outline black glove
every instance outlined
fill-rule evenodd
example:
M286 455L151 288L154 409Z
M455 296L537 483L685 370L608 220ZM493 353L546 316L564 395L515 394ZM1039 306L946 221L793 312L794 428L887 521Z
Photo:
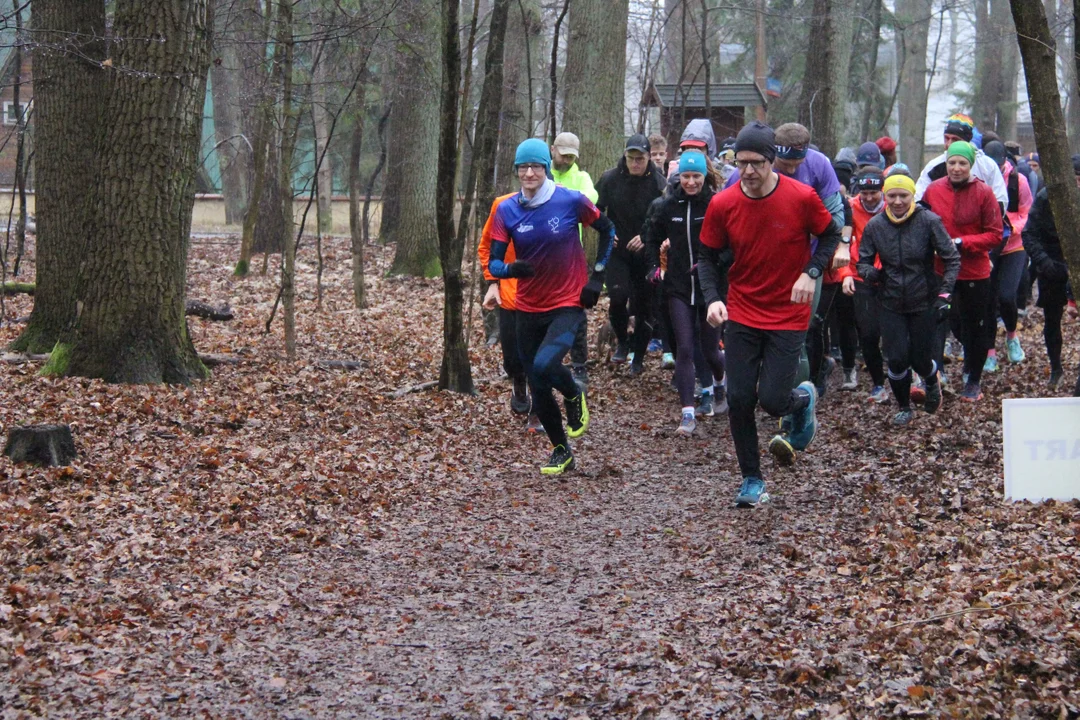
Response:
M1068 269L1066 264L1051 260L1048 260L1046 263L1038 267L1038 274L1047 280L1052 281L1063 282L1068 280Z
M947 321L951 310L951 296L938 296L935 300L934 305L935 317L939 323Z
M508 266L507 270L509 278L525 278L535 276L535 269L531 263L524 261L515 261Z
M586 284L582 289L579 300L584 308L589 309L594 308L600 297L604 285L603 274L593 273Z

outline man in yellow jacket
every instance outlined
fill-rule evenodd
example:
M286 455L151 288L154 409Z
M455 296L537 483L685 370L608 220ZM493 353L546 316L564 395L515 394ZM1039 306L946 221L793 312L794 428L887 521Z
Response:
M598 196L589 173L580 169L577 164L580 151L580 139L572 132L563 132L557 135L551 148L552 160L552 176L555 182L569 189L576 190L588 197L591 202L596 203ZM587 328L585 321L579 325L578 332L570 354L574 379L584 393L588 383L588 378L586 366L587 358ZM582 230L579 224L579 235Z

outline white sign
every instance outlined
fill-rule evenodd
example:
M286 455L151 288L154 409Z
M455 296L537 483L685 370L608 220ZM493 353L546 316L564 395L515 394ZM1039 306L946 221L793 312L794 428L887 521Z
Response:
M1039 398L1035 399L1007 399L1003 401L1003 432L1005 479L1005 498L1011 500L1028 500L1036 502L1047 499L1066 500L1080 498L1080 398Z

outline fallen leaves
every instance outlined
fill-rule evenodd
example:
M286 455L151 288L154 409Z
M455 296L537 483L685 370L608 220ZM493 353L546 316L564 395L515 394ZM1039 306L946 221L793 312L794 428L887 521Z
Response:
M821 405L821 436L791 471L764 464L774 502L759 512L735 512L730 503L739 482L725 418L702 419L694 444L673 442L679 411L666 374L650 358L645 375L631 381L623 368L591 367L591 431L574 445L580 470L555 483L535 472L549 448L509 413L506 384L492 381L469 399L435 391L389 397L396 389L429 383L437 374L442 315L440 283L384 278L393 249L370 248L369 311L351 310L347 241L329 240L325 313L315 313L312 257L300 258L299 362L286 365L279 333L261 334L277 275L232 279L230 246L193 244L189 276L194 295L225 299L237 314L232 324L188 321L199 351L241 355L243 364L216 367L211 381L189 388L117 387L80 379L42 380L28 364L0 366L0 431L29 419L73 423L80 458L63 470L0 465L0 704L16 713L60 716L219 715L225 706L256 716L425 717L444 712L447 717L883 717L1074 717L1080 714L1080 599L1073 590L1080 567L1080 506L1071 503L1005 504L1001 497L1000 394L1040 394L1044 382L1038 323L1029 319L1022 332L1029 360L986 380L987 402L970 409L948 399L942 413L898 432L888 424L891 408L867 405L863 393L830 392ZM478 378L499 374L499 351L483 348L478 321L471 335ZM359 372L328 366L325 358L363 358ZM1075 368L1077 330L1068 325L1066 362ZM27 298L13 298L8 313L28 314ZM761 416L762 436L776 425ZM589 314L592 332L603 312ZM3 327L0 342L19 329Z

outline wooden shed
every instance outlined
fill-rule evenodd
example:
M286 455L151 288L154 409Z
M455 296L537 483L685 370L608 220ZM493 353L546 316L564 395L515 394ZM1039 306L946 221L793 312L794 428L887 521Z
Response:
M677 146L683 130L690 120L706 117L705 84L668 84L650 83L642 97L641 106L649 108L658 108L660 112L660 132L668 140L669 148L673 151ZM735 135L745 124L746 108L767 107L766 99L755 83L716 83L709 85L709 103L711 107L711 122L718 144L726 137Z

